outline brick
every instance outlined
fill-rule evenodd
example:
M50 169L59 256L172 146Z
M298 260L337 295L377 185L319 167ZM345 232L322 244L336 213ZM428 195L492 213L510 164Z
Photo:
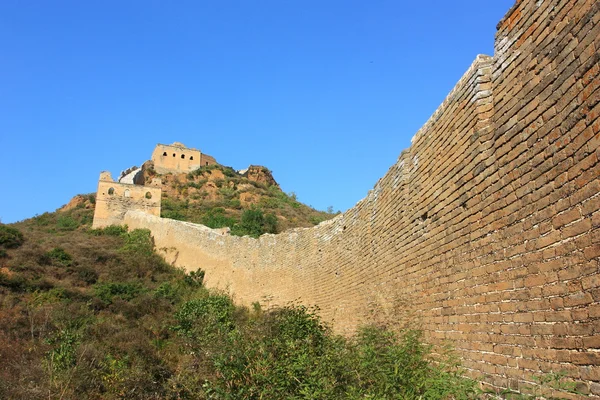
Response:
M593 365L595 366L600 365L600 354L589 352L584 351L571 354L571 362L575 364L582 365Z
M562 236L564 239L579 235L588 231L592 229L592 223L590 219L586 218L572 224L562 229Z
M600 275L598 274L594 274L596 275L589 276L582 278L582 287L585 291L586 290L591 288L600 287Z
M583 347L586 348L600 348L600 336L594 336L590 337L585 337L581 340L583 340Z
M584 248L583 252L586 259L590 260L596 258L600 256L600 244L594 244L594 245Z
M572 320L572 316L570 311L555 311L553 312L546 312L545 315L545 321L550 322L562 322L566 321L568 322Z
M581 214L578 208L573 208L559 214L551 220L554 228L554 229L558 229L568 224L581 218Z
M588 310L590 318L600 318L600 304L596 304L589 306Z
M583 292L579 292L571 295L564 298L564 307L572 307L584 305L592 303L593 301L591 294Z

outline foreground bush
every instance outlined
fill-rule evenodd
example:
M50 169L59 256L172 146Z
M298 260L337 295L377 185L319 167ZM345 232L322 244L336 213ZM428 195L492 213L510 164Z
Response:
M291 306L263 313L250 313L232 321L231 303L226 301L214 302L221 297L209 297L202 301L185 303L178 312L179 325L174 327L186 344L187 355L206 368L207 376L200 391L179 391L178 396L223 399L423 399L474 398L476 394L474 382L460 377L461 370L449 355L432 357L431 348L423 343L420 330L410 330L397 334L374 326L364 327L355 338L348 339L333 335L314 313L301 306Z

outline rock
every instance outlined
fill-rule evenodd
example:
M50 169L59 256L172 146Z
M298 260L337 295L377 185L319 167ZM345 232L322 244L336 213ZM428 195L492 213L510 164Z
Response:
M279 186L273 177L271 171L267 168L263 166L255 165L250 165L246 171L243 176L252 181L270 186L275 185L273 186Z
M76 195L65 205L59 208L57 211L63 212L71 210L77 208L83 208L90 209L94 207L94 204L90 200L90 195Z

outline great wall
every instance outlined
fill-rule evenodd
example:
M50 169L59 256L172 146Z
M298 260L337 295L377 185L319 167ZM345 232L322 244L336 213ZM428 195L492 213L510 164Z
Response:
M105 207L104 221L94 224L125 223L131 228L150 228L157 248L176 266L206 270L206 285L229 291L243 305L261 300L267 306L295 301L319 306L321 315L340 333L351 333L362 322L400 324L408 320L417 321L432 343L452 342L469 374L494 387L521 390L534 382L534 376L561 370L593 395L600 395L600 163L600 4L596 1L518 0L497 26L494 57L479 56L427 123L415 134L412 145L354 208L313 228L295 229L257 239L231 236L199 225L160 218L160 204L145 204L161 194ZM107 193L106 179L101 180L98 194ZM140 195L149 191L140 185Z

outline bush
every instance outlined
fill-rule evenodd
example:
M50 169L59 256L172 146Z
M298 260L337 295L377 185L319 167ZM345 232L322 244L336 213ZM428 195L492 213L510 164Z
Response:
M45 253L45 259L49 260L52 265L63 267L67 267L72 265L73 258L70 254L66 252L63 248L57 247Z
M251 207L243 212L240 223L233 226L231 232L232 234L240 236L248 235L256 238L265 233L276 233L278 221L276 215L270 214L264 215L261 209L255 207Z
M64 216L59 216L57 219L56 225L59 230L68 231L72 231L78 228L80 224L76 219L69 215L62 215Z
M77 274L78 278L86 284L90 285L96 283L98 279L98 274L93 268L87 267L83 267L78 270Z
M153 248L153 243L150 230L148 229L136 229L124 235L124 245L120 250L127 253L148 257L154 255Z
M175 315L177 323L173 328L174 331L186 337L191 338L195 341L203 343L212 342L215 337L232 330L234 326L233 321L233 317L235 309L231 300L227 295L211 295L201 299L188 301L182 305Z
M141 285L136 283L99 283L94 286L95 295L104 303L107 305L112 304L116 298L126 301L130 301L144 291Z
M103 228L95 229L90 230L89 233L96 236L106 235L107 236L120 236L126 234L128 229L127 225L112 225Z
M217 228L228 227L232 227L235 223L235 219L231 217L227 217L225 214L225 209L219 207L208 210L201 219L201 223L213 229Z
M0 247L3 247L7 249L12 248L16 248L22 245L24 241L23 234L17 229L13 227L1 224L0 225Z

